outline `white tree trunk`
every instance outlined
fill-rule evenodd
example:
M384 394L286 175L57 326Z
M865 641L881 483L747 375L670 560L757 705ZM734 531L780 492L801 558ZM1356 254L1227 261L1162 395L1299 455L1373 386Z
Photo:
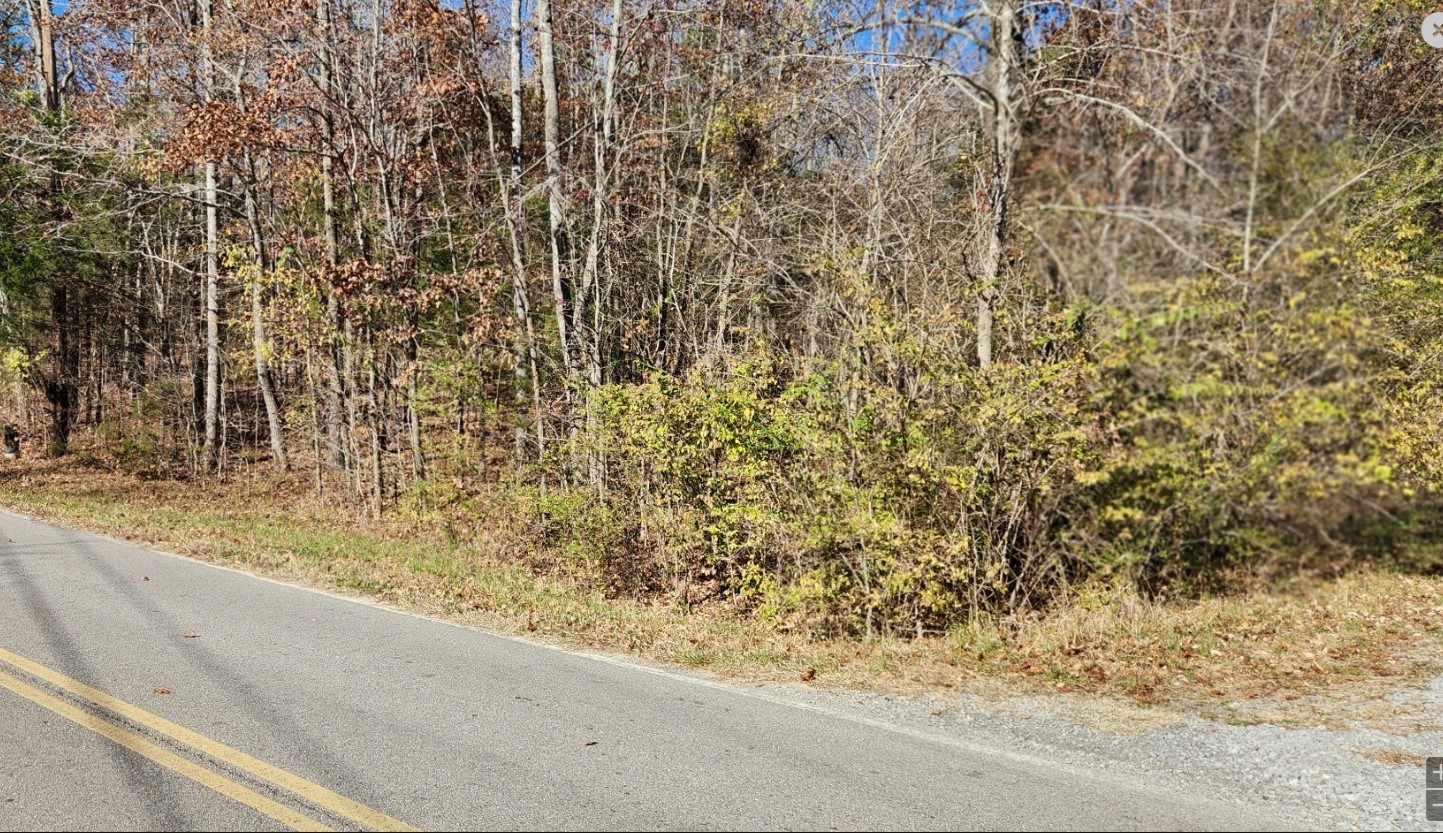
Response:
M205 288L206 358L203 464L207 471L217 467L219 448L218 432L220 400L218 262L217 170L215 160L207 160L204 164L205 217L206 229L205 264L206 269ZM211 0L201 0L200 5L204 41L202 46L204 98L207 105L213 100L215 80L210 44L213 23L212 18Z

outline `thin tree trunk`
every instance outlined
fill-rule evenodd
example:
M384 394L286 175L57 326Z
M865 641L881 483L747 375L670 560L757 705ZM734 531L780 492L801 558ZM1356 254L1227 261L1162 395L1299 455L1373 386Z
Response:
M1263 153L1263 138L1267 129L1263 115L1263 97L1278 10L1276 2L1271 11L1260 64L1256 72L1253 93L1253 134L1242 251L1242 267L1244 274L1251 274L1254 269L1252 254L1259 189L1259 178Z
M613 134L616 80L620 54L622 7L620 0L613 0L609 37L611 50L602 86L602 97L597 115L597 128L593 143L592 230L588 242L581 283L573 312L572 331L579 341L586 330L585 348L586 378L592 385L601 385L600 328L596 320L601 307L600 264L607 235L607 199L610 189L610 168ZM593 320L588 328L585 318L588 303Z
M247 151L245 160L249 173L245 194L245 207L253 241L256 273L250 287L253 346L257 379L264 403L274 461L278 469L283 473L289 470L289 460L285 449L283 433L273 377L268 358L268 345L264 323L261 281L270 266L255 194L254 162Z
M616 81L621 52L621 31L622 9L621 0L613 0L609 33L610 51L602 86L602 93L593 145L592 230L588 242L582 280L573 315L573 332L580 341L584 332L586 382L595 387L602 383L601 343L602 329L600 318L602 309L601 262L607 237L607 199L610 189ZM598 489L602 487L602 462L597 451L588 451L587 468L588 482ZM586 409L586 430L589 435L595 430L595 414L591 408ZM591 320L588 327L585 317L588 303Z
M60 276L51 291L51 322L54 327L50 377L45 384L46 399L50 409L50 434L47 452L50 456L64 456L68 451L69 436L74 419L74 402L76 397L75 368L70 333L69 293L64 278Z
M322 459L322 429L319 416L320 392L315 370L317 363L313 359L313 353L308 346L305 356L305 378L310 396L312 422L312 449L314 464L314 478L316 491L321 491L324 484Z
M416 375L413 366L413 372L408 376L407 393L407 408L409 440L412 453L412 471L413 479L422 479L426 473L426 466L422 443ZM416 365L413 359L412 364Z
M514 403L517 412L514 433L514 462L519 467L525 458L525 449L528 432L526 420L529 357L532 397L539 405L535 367L535 355L526 285L524 214L521 174L522 168L523 112L522 81L522 39L521 0L510 0L509 63L510 120L510 174L505 196L507 200L506 217L510 236L513 268L513 309L517 329L513 344ZM538 456L542 453L539 421L541 416L537 406L532 417L538 421Z
M334 177L335 121L331 111L334 82L334 34L329 0L317 0L317 17L322 43L320 75L323 141L321 157L321 177L326 264L333 274L339 263ZM327 367L326 386L326 466L332 470L348 470L345 429L346 404L342 376L345 365L345 345L338 298L326 287L327 344L330 362Z
M367 377L368 383L367 392L370 429L372 434L370 446L371 454L371 471L372 477L371 488L373 499L373 517L379 518L384 500L384 476L382 466L380 424L380 407L376 391L378 383L377 378L375 350L368 337L367 342L368 359L367 364Z
M544 136L548 199L553 296L558 332L558 341L566 376L570 378L576 372L568 331L568 290L564 267L569 243L566 226L561 178L559 101L556 73L556 63L553 39L553 14L551 0L538 0L536 14L544 104Z

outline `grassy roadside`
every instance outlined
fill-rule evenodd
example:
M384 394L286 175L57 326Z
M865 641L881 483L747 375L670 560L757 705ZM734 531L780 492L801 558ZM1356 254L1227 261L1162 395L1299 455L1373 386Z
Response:
M1237 717L1249 701L1281 704L1370 699L1381 689L1415 685L1437 671L1443 658L1443 578L1363 573L1284 594L1257 594L1198 601L1158 603L1119 593L1082 594L1071 607L1043 616L996 622L921 640L816 639L785 632L725 609L611 598L564 577L540 575L484 547L428 537L396 524L365 519L319 500L303 485L236 479L218 484L143 480L70 459L62 461L25 461L0 471L0 505L15 511L312 586L361 594L394 606L571 646L626 652L644 660L697 668L735 679L804 681L811 685L906 693L989 692L1076 692L1154 706L1188 707L1225 719L1318 722L1318 718L1254 709L1252 717Z

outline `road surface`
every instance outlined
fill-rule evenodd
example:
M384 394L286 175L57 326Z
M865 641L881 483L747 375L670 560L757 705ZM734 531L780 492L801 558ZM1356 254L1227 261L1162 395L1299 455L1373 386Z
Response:
M1253 808L1054 763L1001 748L865 721L787 700L783 694L558 649L386 609L0 512L0 829L273 830L298 829L1255 829L1279 824Z

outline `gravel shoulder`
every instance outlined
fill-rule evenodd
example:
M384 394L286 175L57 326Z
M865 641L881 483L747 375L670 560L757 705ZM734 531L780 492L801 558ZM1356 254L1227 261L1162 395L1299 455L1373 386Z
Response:
M1109 772L1182 795L1201 791L1267 809L1268 815L1308 829L1351 830L1443 830L1443 823L1424 820L1424 758L1443 754L1443 679L1441 675L1428 685L1383 692L1336 693L1313 701L1243 702L1223 714L1137 706L1071 695L995 699L982 696L916 697L808 689L791 685L760 685L776 697L863 720L970 742L997 745L1081 770Z

